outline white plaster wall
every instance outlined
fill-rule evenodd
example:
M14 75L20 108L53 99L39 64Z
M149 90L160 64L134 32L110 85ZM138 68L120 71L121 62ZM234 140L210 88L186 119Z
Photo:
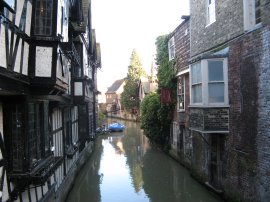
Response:
M24 45L24 52L23 65L22 74L27 75L28 75L28 66L29 52L29 46L27 42L25 42Z
M63 55L62 56L62 65L61 64L61 60L59 51L58 49L57 65L57 78L58 78L66 83L68 83L69 82L68 77L69 76L68 71L69 73L68 67L69 67L67 58ZM64 73L64 76L61 74ZM61 66L63 65L63 67Z
M0 40L0 65L1 67L5 67L6 69L6 53L5 49L6 51L5 46L5 32L4 30L5 28L3 24L1 24Z
M60 0L58 1L57 18L57 34L62 34L63 38L63 42L67 42L68 40L68 20L69 14L67 4L68 6L68 1L66 0ZM61 33L62 17L62 6L63 8L63 33Z
M51 77L52 65L52 56L53 48L49 47L43 47L37 46L36 49L36 58L35 72L35 76L40 77Z
M32 12L32 5L28 0L27 7L26 22L25 32L29 37L30 35L31 26Z
M22 44L22 40L20 40L19 43L17 53L15 62L14 71L20 73L21 59Z
M0 131L2 135L3 133L3 111L2 104L0 101Z
M77 96L82 96L83 94L83 87L82 82L74 82L74 95Z
M24 1L22 0L18 1L17 2L17 6L16 13L15 24L19 27L21 17L22 13L22 12Z

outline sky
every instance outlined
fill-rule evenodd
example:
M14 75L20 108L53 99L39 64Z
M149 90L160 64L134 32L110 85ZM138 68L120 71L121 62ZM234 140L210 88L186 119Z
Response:
M126 77L130 60L131 53L134 48L137 52L141 60L143 68L149 73L155 52L155 41L158 36L171 33L182 21L180 16L189 14L189 0L92 0L92 28L96 30L97 42L101 44L102 68L98 72L97 78L98 80L98 90L104 94L114 81Z

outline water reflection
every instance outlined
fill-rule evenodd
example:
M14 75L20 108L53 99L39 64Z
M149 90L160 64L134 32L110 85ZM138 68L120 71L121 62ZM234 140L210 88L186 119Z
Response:
M69 196L67 201L80 201L103 202L166 202L212 202L221 201L212 195L203 187L191 178L188 172L176 162L158 150L150 147L146 138L136 123L132 122L122 122L126 127L125 131L121 133L113 133L108 136L100 136L96 145L95 151L87 164L76 180L75 185Z

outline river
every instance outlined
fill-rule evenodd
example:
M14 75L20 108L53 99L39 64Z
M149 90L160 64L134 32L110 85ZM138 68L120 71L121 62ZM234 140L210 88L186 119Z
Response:
M117 132L106 135L99 136L96 140L96 144L95 149L92 155L77 177L73 187L67 198L67 202L220 202L220 199L192 178L187 170L174 160L159 150L150 146L147 139L137 123L119 120L127 127L123 132Z

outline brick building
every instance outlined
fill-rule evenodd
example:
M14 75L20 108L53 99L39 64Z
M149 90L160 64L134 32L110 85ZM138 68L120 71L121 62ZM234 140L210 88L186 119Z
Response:
M121 95L123 91L125 83L125 81L124 79L120 79L115 81L114 82L108 89L105 94L106 97L107 113L117 114L121 114Z
M172 146L171 154L178 158L183 164L190 165L191 156L192 150L192 139L190 138L189 121L189 109L188 107L190 103L189 98L189 69L190 47L190 16L182 16L183 21L171 34L168 45L169 53L169 59L175 61L174 66L177 72L177 105L174 114L172 127L171 140L171 148Z
M173 135L172 146L178 150L186 145L182 138L182 129L186 130L186 134L192 139L192 152L189 164L194 175L211 188L224 193L224 196L230 199L239 199L243 201L269 201L270 197L270 154L269 150L270 134L270 121L269 117L270 107L269 103L270 91L270 4L270 0L245 0L241 1L227 0L210 0L204 1L190 0L190 50L189 67L178 72L178 89L186 89L178 94L178 108L183 105L180 97L184 97L186 107L183 114L179 109L177 115L174 115L175 134ZM181 86L181 75L186 75L189 87ZM176 38L178 32L174 32L175 49L181 40ZM185 47L185 42L181 42L180 50ZM183 55L175 51L175 57ZM186 65L179 65L181 69Z

